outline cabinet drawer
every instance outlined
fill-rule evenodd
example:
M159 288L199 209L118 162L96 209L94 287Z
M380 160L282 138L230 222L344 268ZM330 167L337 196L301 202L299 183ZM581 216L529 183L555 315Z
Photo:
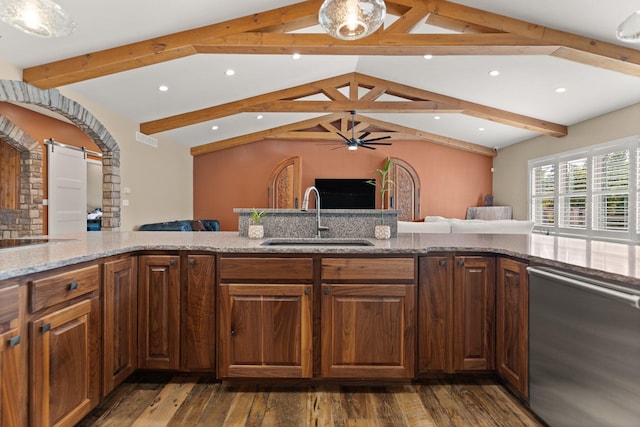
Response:
M19 314L19 288L17 284L0 289L0 333L2 333L2 325L9 323L18 318Z
M219 268L221 281L240 280L295 280L308 281L313 279L313 262L312 258L275 258L271 257L267 258L252 257L248 258L221 258Z
M324 258L322 261L322 280L373 280L377 281L382 280L394 280L413 281L415 277L414 258Z
M98 289L99 285L99 265L91 266L32 281L29 283L30 287L30 308L31 312L35 312L88 293Z

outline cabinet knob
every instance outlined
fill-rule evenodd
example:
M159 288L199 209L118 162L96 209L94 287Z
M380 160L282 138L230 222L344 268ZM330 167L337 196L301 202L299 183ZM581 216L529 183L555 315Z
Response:
M193 266L194 264L195 266L195 259L191 258L188 261L189 265Z
M231 337L232 336L235 336L236 333L234 329L233 328L230 332Z
M8 345L9 347L13 347L17 346L20 342L20 335L12 337L8 341Z
M76 290L78 288L78 284L77 281L74 281L70 283L68 287L69 290Z
M464 260L459 260L458 263L459 266L464 266L465 264Z
M310 291L309 289L305 289L304 291L304 295L308 296L310 295Z
M323 290L323 294L326 295L330 295L330 289L326 288L324 289Z
M51 323L48 323L41 326L41 332L45 333L49 331L50 331L51 327Z
M439 264L440 264L441 267L445 267L447 265L447 261L445 260L440 260Z
M173 259L169 261L169 265L171 266L175 266L176 265L176 261Z

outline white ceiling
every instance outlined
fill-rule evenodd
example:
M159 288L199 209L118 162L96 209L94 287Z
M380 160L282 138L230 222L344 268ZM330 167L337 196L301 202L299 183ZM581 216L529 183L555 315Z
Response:
M69 89L90 99L139 123L212 106L351 72L357 72L477 103L568 126L640 101L640 78L547 56L435 56L428 61L421 57L341 56L304 56L296 61L288 55L257 55L211 54L193 56L69 85ZM77 29L71 36L61 39L42 39L23 34L0 22L0 58L24 68L227 20L296 3L300 0L256 0L252 1L200 0L169 1L147 0L97 2L58 0L59 4L74 18ZM621 0L606 3L599 0L541 0L535 1L455 0L462 4L561 30L637 49L640 45L624 44L615 39L615 30L618 24L640 7L638 0ZM398 114L366 113L369 117L489 147L503 147L538 135L533 132L459 114L442 114L440 120L434 120L434 114ZM195 146L307 119L320 115L308 113L265 113L260 121L254 114L246 113L168 131L164 134L187 146ZM418 33L443 32L425 24L413 31ZM223 73L228 67L236 70L235 76L229 78ZM501 72L500 77L490 77L488 72L495 69ZM157 89L162 84L169 86L169 91L160 93ZM555 92L556 87L564 87L568 90L561 95ZM220 127L216 132L210 128L214 124ZM305 32L320 32L319 27Z

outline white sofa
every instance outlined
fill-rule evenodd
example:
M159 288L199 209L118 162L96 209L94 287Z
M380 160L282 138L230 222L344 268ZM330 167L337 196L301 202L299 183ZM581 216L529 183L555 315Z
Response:
M398 233L470 233L493 234L530 234L534 225L532 221L512 220L468 220L452 219L435 216L427 216L422 222L414 222L398 221Z

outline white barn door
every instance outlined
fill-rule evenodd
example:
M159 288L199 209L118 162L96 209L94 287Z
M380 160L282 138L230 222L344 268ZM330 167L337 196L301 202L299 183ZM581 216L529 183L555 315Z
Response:
M48 235L86 232L87 222L86 202L87 192L87 169L85 155L82 151L64 146L48 144Z

